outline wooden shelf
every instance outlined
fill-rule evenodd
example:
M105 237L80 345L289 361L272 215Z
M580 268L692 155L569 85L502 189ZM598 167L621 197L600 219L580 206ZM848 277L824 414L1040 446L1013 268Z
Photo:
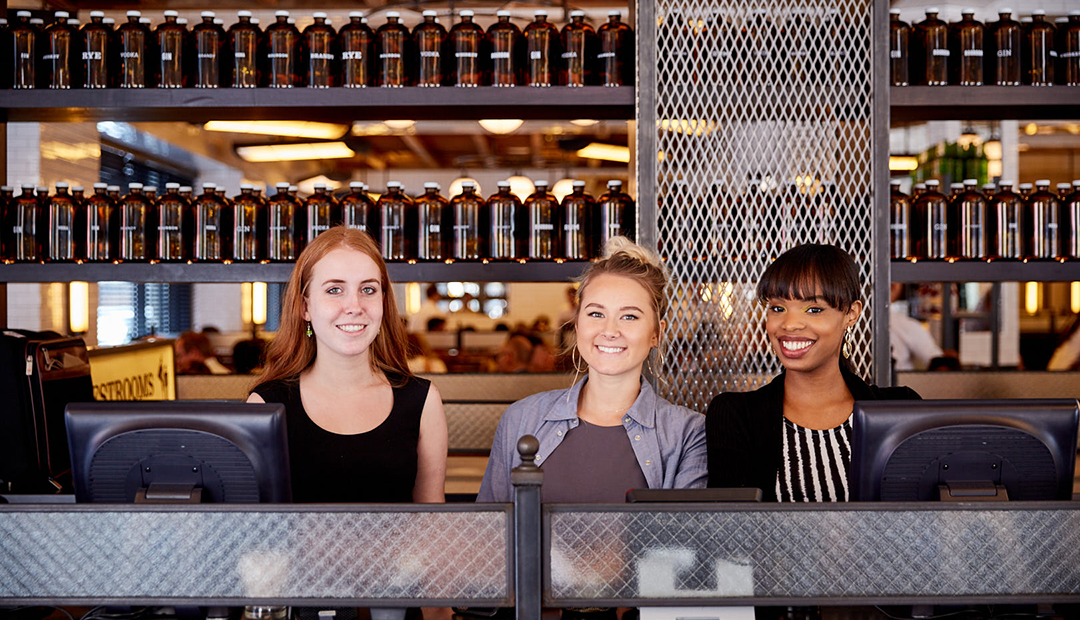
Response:
M896 121L952 120L1046 119L1080 119L1080 87L1055 86L1051 87L1033 87L1029 86L1009 87L992 86L970 87L956 86L938 87L916 86L890 88L891 120Z
M168 121L307 119L342 121L393 118L438 119L514 118L531 119L565 118L632 119L635 113L635 93L632 87L605 88L601 87L427 88L412 87L398 89L376 88L354 89L339 88L325 89L155 89L51 90L0 91L0 108L4 108L7 122Z
M0 265L0 282L26 282L111 281L189 283L220 282L286 282L294 268L292 263L273 263L269 264L245 263L224 264L204 263L185 264L181 263L125 263L119 264L97 263L51 263L47 264L14 264ZM567 282L581 273L588 261L570 261L559 263L553 261L505 262L461 262L449 263L387 263L391 280L395 282L493 281L504 282Z
M958 261L954 263L943 261L892 261L890 268L891 281L896 282L979 282L1080 281L1080 259L1062 263L1055 261L1009 261L1001 260L992 262L978 261Z

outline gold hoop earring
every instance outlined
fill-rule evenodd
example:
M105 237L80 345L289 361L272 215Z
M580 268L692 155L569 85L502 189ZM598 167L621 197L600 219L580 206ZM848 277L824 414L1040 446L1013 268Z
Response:
M583 373L589 369L586 363L585 368L581 368L579 362L584 363L580 359L577 348L576 346L571 349L571 357L572 363L574 368L577 373Z
M846 359L851 357L851 343L849 337L851 334L851 327L848 327L844 334L842 346L842 354L844 357Z
M312 326L310 322L307 322L307 325L305 333L306 337L310 339L313 335L313 331Z

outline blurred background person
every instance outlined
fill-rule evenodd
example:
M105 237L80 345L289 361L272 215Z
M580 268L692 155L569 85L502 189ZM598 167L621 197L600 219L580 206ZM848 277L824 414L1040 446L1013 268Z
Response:
M445 318L445 314L438 306L438 302L441 298L439 293L435 284L429 284L426 290L426 297L417 312L409 317L407 326L409 332L418 332L423 331L428 326L430 319L441 318Z
M904 284L893 282L890 291L890 342L895 371L928 370L932 360L943 356L943 351L923 323L909 316L907 303L903 298Z
M174 343L176 368L178 374L229 374L230 370L215 358L210 338L204 333L198 333L189 331L181 333Z
M503 373L520 373L529 372L529 366L533 353L533 345L525 335L515 334L508 338L495 354L494 362L494 372Z
M425 338L421 334L409 332L407 336L407 351L408 357L407 362L410 371L417 374L441 374L447 372L447 366L433 351Z

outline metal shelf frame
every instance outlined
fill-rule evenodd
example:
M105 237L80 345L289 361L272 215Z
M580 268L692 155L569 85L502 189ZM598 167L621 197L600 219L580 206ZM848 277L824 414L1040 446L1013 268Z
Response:
M934 120L1071 119L1080 118L1080 87L1055 86L1051 87L1039 87L1023 86L1015 87L993 86L968 87L962 86L932 87L924 86L890 87L891 120L901 122Z
M943 261L892 261L890 265L890 276L892 281L908 283L917 282L1017 282L1036 281L1047 282L1080 281L1080 261L1072 261L1062 262L1050 260L1014 261L972 261L951 262Z

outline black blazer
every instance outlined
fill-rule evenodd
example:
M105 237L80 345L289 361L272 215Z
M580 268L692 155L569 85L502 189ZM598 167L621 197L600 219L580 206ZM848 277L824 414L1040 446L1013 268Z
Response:
M751 487L761 489L764 501L778 502L775 491L776 476L782 463L782 429L785 373L781 373L768 384L752 392L724 392L713 399L706 412L706 435L708 454L708 487ZM905 387L884 388L868 385L856 375L841 367L845 383L855 400L896 400L921 398L913 389Z

